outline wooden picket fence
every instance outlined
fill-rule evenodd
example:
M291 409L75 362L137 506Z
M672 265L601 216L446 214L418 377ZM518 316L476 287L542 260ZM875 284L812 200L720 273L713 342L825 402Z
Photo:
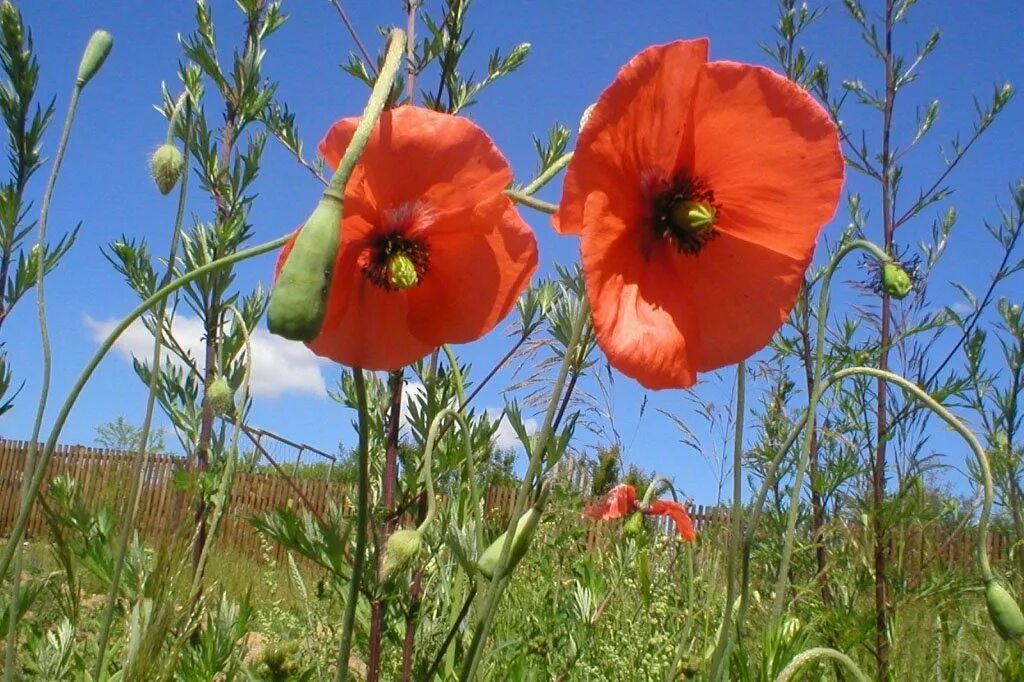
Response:
M332 501L344 510L348 507L350 487L343 482L242 472L236 475L229 511L223 519L218 545L256 556L268 545L247 519L284 507L306 508L323 517ZM49 482L64 473L75 479L82 497L95 507L104 506L116 509L130 488L135 459L132 453L74 445L61 445L54 451L44 478L44 495ZM189 496L174 486L174 472L185 464L181 457L156 455L150 457L143 476L143 488L136 526L143 537L155 538L189 529L193 513ZM896 539L898 560L913 575L925 574L933 566L967 566L973 562L974 538L963 532L943 536L933 528L908 528ZM28 442L0 439L0 537L9 533L18 514L21 484ZM514 505L516 489L494 485L487 490L484 507L489 518L507 519ZM724 533L729 519L725 508L690 504L688 509L698 534L718 525ZM591 549L605 545L619 537L614 524L589 523L584 543ZM1013 545L1008 537L993 532L989 538L990 556L994 562L1008 561ZM42 508L36 503L29 517L27 537L47 534L47 525ZM670 519L656 516L659 531L673 533Z

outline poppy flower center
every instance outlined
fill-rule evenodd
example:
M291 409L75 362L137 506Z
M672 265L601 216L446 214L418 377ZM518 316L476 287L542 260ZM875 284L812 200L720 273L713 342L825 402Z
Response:
M406 237L400 231L392 231L373 238L370 243L368 257L362 265L364 276L375 285L390 292L409 289L417 285L429 269L429 249L424 242Z
M678 252L690 255L697 255L716 234L714 227L717 215L717 208L712 191L702 181L681 175L666 183L667 187L654 194L652 200L652 228L657 235L671 242Z

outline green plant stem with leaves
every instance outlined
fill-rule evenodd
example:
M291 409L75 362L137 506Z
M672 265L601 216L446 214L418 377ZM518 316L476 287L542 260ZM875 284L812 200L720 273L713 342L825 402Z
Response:
M150 377L144 416L140 430L131 489L128 496L129 503L122 518L113 570L97 643L97 656L92 678L100 679L105 666L107 646L126 553L143 489L143 480L151 452L148 445L158 386L164 341L163 333L168 301L166 297L159 304L154 316L154 337L152 355L153 370ZM182 228L187 196L188 173L183 173L180 182L176 212L170 243L166 269L160 287L166 286L173 279L177 254L182 234ZM180 112L188 108L188 95L186 91L180 96L170 120L168 135L170 139ZM188 160L190 136L186 136L183 157ZM186 129L189 124L189 112L185 111Z
M527 497L533 485L533 480L538 474L546 452L548 443L552 436L554 421L570 369L576 357L577 347L583 337L583 331L590 316L589 306L581 301L564 354L563 361L552 388L552 392L541 429L535 441L528 466L518 490L498 563L499 567L505 567L509 560L517 523L525 509ZM499 568L494 574L484 598L484 603L476 624L472 641L460 675L460 682L467 682L474 678L480 659L501 594L508 581L503 569Z
M851 658L840 652L833 649L822 647L817 647L802 652L791 660L775 679L775 682L789 682L797 677L801 668L815 661L822 659L829 659L839 662L853 677L858 682L870 682L868 677L863 673Z

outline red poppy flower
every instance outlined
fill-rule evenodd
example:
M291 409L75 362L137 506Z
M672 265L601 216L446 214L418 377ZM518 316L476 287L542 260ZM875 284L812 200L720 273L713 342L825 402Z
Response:
M673 520L680 538L691 543L696 537L691 518L683 505L672 500L655 500L644 509L637 499L634 487L628 484L619 484L611 489L601 500L585 508L584 514L596 520L612 520L625 517L636 512L641 512L647 515L668 516Z
M307 345L317 354L350 366L373 370L394 370L417 360L442 344L471 342L487 333L509 312L538 265L535 236L502 192L512 179L511 168L487 135L467 119L406 105L383 113L346 187L340 243L327 301L327 311L319 336ZM359 119L349 118L334 124L318 147L328 166L336 168L352 137ZM294 237L279 254L278 273L291 249Z
M598 341L612 365L648 388L690 387L698 374L741 361L768 343L793 306L822 226L834 215L843 179L843 162L837 130L827 112L802 88L766 68L731 62L707 62L707 39L650 47L632 59L600 97L583 128L565 177L563 197L553 223L559 233L581 235L581 258Z

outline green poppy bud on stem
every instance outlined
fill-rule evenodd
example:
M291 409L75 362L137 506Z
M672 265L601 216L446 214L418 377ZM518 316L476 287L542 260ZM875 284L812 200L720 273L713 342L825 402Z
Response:
M388 583L399 573L412 566L421 553L423 548L422 536L418 530L412 529L402 529L393 533L388 539L386 543L381 571L381 580Z
M299 233L272 289L267 312L267 323L270 332L288 339L307 342L317 338L326 313L327 292L339 245L339 228L342 216L342 204L338 199L324 196L320 201Z
M103 30L97 30L92 34L83 54L79 67L77 77L77 84L79 88L84 87L98 71L111 51L113 40L111 34Z
M510 574L513 569L524 557L533 535L538 527L541 516L541 512L538 508L534 507L525 512L519 519L516 524L507 566L499 577L504 577ZM477 563L479 571L488 579L492 579L498 571L501 554L507 535L507 531L499 536L483 553Z
M185 160L181 151L174 145L170 143L163 143L152 155L150 161L150 168L153 179L160 192L165 195L169 194L174 188L181 176L185 167Z
M1007 640L1015 643L1024 649L1024 614L1014 598L1007 589L993 579L986 584L985 593L986 604L990 617L1000 636Z
M898 264L890 262L883 265L881 278L882 278L882 288L891 296L898 299L903 299L911 292L913 285L911 278L904 268Z
M206 396L215 415L220 416L226 414L234 408L233 393L226 379L222 376L217 376L209 386L206 391Z

